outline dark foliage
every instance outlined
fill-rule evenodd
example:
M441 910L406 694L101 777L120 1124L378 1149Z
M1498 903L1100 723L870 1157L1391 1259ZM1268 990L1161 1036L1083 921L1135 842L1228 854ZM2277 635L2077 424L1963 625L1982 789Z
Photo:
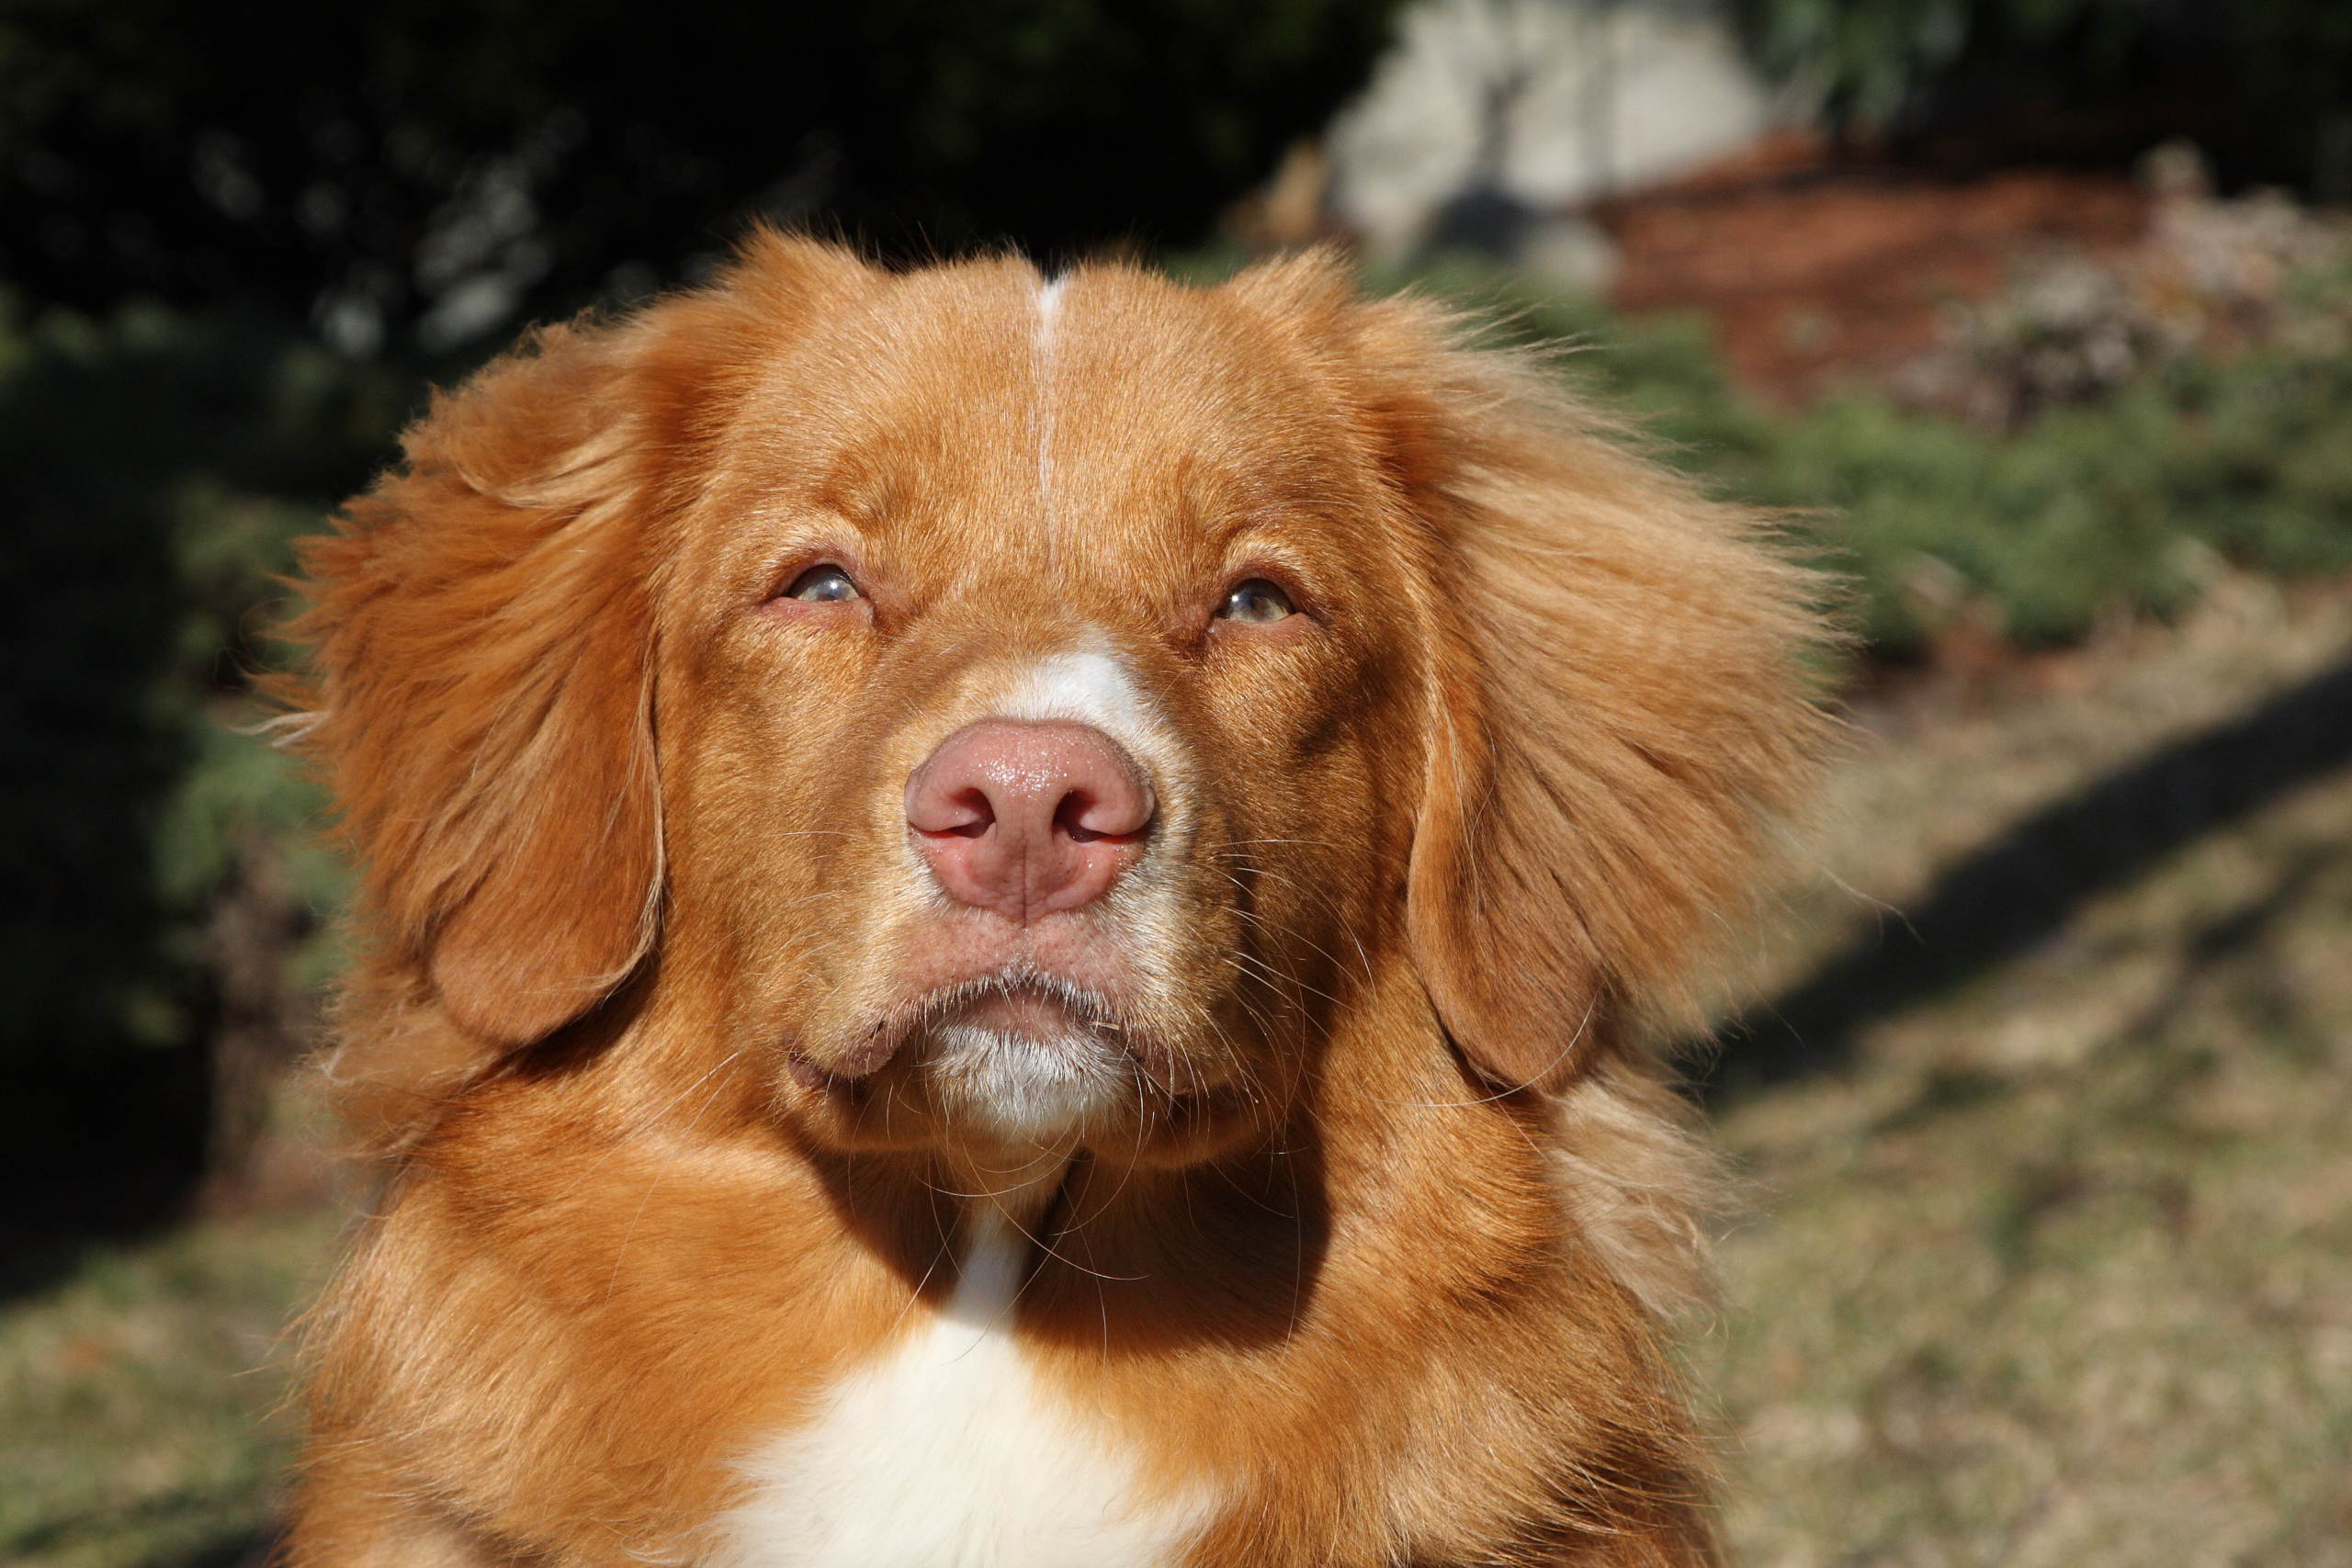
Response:
M28 329L0 319L0 1062L16 1091L0 1099L0 1168L190 1170L225 1108L207 1103L220 1075L206 1065L225 1008L222 978L244 954L221 951L266 876L275 900L306 921L321 879L266 837L295 844L305 797L271 756L220 728L245 670L262 661L271 575L292 565L286 541L369 471L401 408L396 378L344 365L283 322L225 312L195 319L150 307L128 309L104 322L54 311Z
M1737 0L1754 46L1767 66L1819 85L1833 122L1931 161L1985 167L2034 160L2116 164L2172 136L2188 135L2205 148L2227 188L2262 183L2290 184L2322 200L2352 200L2352 6L2336 0Z
M337 868L315 849L315 796L268 749L226 727L254 718L244 673L280 656L266 640L290 541L392 457L392 437L430 378L452 379L519 324L691 278L755 217L842 231L902 258L1009 241L1037 254L1192 241L1363 79L1398 0L880 0L860 5L408 0L292 7L236 0L0 0L0 1251L167 1215L208 1159L220 1177L254 1145L272 1075L305 1035L307 998L331 956Z
M689 274L753 215L840 229L901 256L1009 240L1042 255L1119 243L1188 243L1360 84L1385 36L1396 0L882 0L855 5L519 0L482 6L432 0L291 7L249 0L6 0L0 4L0 273L31 297L98 310L133 289L187 305L253 293L318 314L331 339L356 352L402 346L414 325L428 354L490 332L515 315L559 315L598 297L628 296Z

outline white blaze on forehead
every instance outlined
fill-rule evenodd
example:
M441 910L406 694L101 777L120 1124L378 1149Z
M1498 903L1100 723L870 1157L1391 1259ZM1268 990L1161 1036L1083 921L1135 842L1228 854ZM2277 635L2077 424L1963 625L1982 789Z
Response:
M1040 287L1036 300L1037 316L1036 340L1039 349L1050 348L1061 299L1069 278L1067 274L1045 281Z
M1057 572L1053 502L1053 473L1051 449L1055 434L1051 388L1055 333L1067 274L1042 282L1036 299L1037 318L1033 335L1034 395L1037 402L1032 418L1035 431L1039 518L1044 536L1048 572Z

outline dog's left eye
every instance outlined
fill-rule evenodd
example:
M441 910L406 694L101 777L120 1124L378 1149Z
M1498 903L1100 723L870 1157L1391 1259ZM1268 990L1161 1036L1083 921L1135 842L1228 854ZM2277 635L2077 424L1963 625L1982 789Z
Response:
M1218 617L1250 624L1267 624L1285 618L1295 613L1294 604L1282 589L1265 579L1250 579L1237 585L1228 592L1216 613Z
M862 596L858 588L846 572L837 566L827 564L813 568L798 576L786 592L785 597L807 603L829 603L854 600Z

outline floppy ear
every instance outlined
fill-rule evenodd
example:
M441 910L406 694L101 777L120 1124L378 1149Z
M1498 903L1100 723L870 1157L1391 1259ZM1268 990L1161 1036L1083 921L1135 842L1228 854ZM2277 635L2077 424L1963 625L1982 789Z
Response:
M502 1045L533 1041L580 1014L628 972L651 941L662 862L655 757L650 724L650 614L645 584L652 484L630 406L630 357L616 336L554 328L444 396L404 437L404 466L347 505L334 535L311 541L302 554L312 606L290 629L313 646L317 682L301 744L322 759L359 866L358 913L363 932L390 956L424 967L447 1014L469 1033Z
M662 836L652 710L652 592L670 513L709 422L704 409L766 337L797 322L820 277L863 272L846 254L758 233L722 288L675 299L605 328L549 327L445 396L404 436L404 464L347 506L334 534L311 541L302 557L311 606L288 630L313 649L311 684L288 690L298 746L322 761L360 869L356 914L367 950L359 987L434 1001L459 1029L494 1050L535 1041L586 1011L628 976L651 945L661 908Z
M1395 489L1401 533L1424 589L1427 756L1408 874L1408 931L1410 951L1443 1024L1477 1071L1500 1088L1562 1084L1631 1014L1694 1010L1689 971L1711 923L1755 895L1769 824L1804 788L1824 729L1803 657L1824 641L1819 581L1773 551L1756 515L1713 502L1634 454L1628 440L1572 401L1538 363L1463 346L1463 323L1424 302L1402 299L1345 304L1325 339L1343 345L1338 370ZM1327 265L1306 262L1290 287L1306 289Z

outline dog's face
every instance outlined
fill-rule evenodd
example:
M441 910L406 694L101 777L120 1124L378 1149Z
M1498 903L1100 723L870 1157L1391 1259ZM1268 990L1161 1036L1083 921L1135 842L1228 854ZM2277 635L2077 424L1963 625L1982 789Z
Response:
M1395 763L1421 750L1421 615L1382 474L1297 352L1232 301L1128 272L1090 271L1056 285L1008 265L906 278L826 319L775 355L717 442L728 461L684 514L658 608L662 657L654 706L669 863L663 968L680 1000L772 1055L780 1102L817 1136L835 1144L1087 1145L1153 1159L1198 1156L1287 1100L1333 998L1353 982L1344 955L1401 899L1414 804Z
M809 1521L934 1501L967 1557L1132 1517L1204 1562L1478 1562L1592 1555L1706 1561L1690 1498L1700 1469L1652 1332L1693 1279L1697 1166L1624 1022L1669 995L1695 944L1753 882L1760 818L1802 789L1817 723L1793 657L1815 634L1807 580L1755 542L1754 523L1640 462L1532 365L1465 347L1460 324L1424 301L1362 299L1330 256L1271 264L1208 290L1102 264L1053 280L1011 258L888 274L834 248L759 234L715 283L612 321L547 329L446 396L406 435L406 460L306 549L315 675L285 724L328 771L361 874L334 1075L345 1116L402 1175L323 1323L304 1562L397 1558L384 1518L439 1520L499 1559L715 1561L712 1529L801 1559Z
M1291 1115L1307 1085L1364 1064L1324 1059L1380 994L1390 1049L1454 1051L1480 1093L1562 1085L1625 1010L1668 994L1701 933L1751 884L1758 818L1801 781L1815 726L1792 657L1814 634L1804 579L1747 537L1747 525L1626 455L1526 366L1461 348L1443 313L1408 300L1362 301L1329 258L1304 258L1198 290L1125 266L1083 266L1057 282L1012 259L888 275L829 248L763 236L719 284L598 329L552 329L446 398L408 435L408 461L308 550L320 683L298 693L303 744L325 759L361 865L357 1033L338 1058L353 1114L396 1146L514 1055L586 1020L648 1019L694 1084L749 1075L758 1112L819 1145L1196 1160Z

